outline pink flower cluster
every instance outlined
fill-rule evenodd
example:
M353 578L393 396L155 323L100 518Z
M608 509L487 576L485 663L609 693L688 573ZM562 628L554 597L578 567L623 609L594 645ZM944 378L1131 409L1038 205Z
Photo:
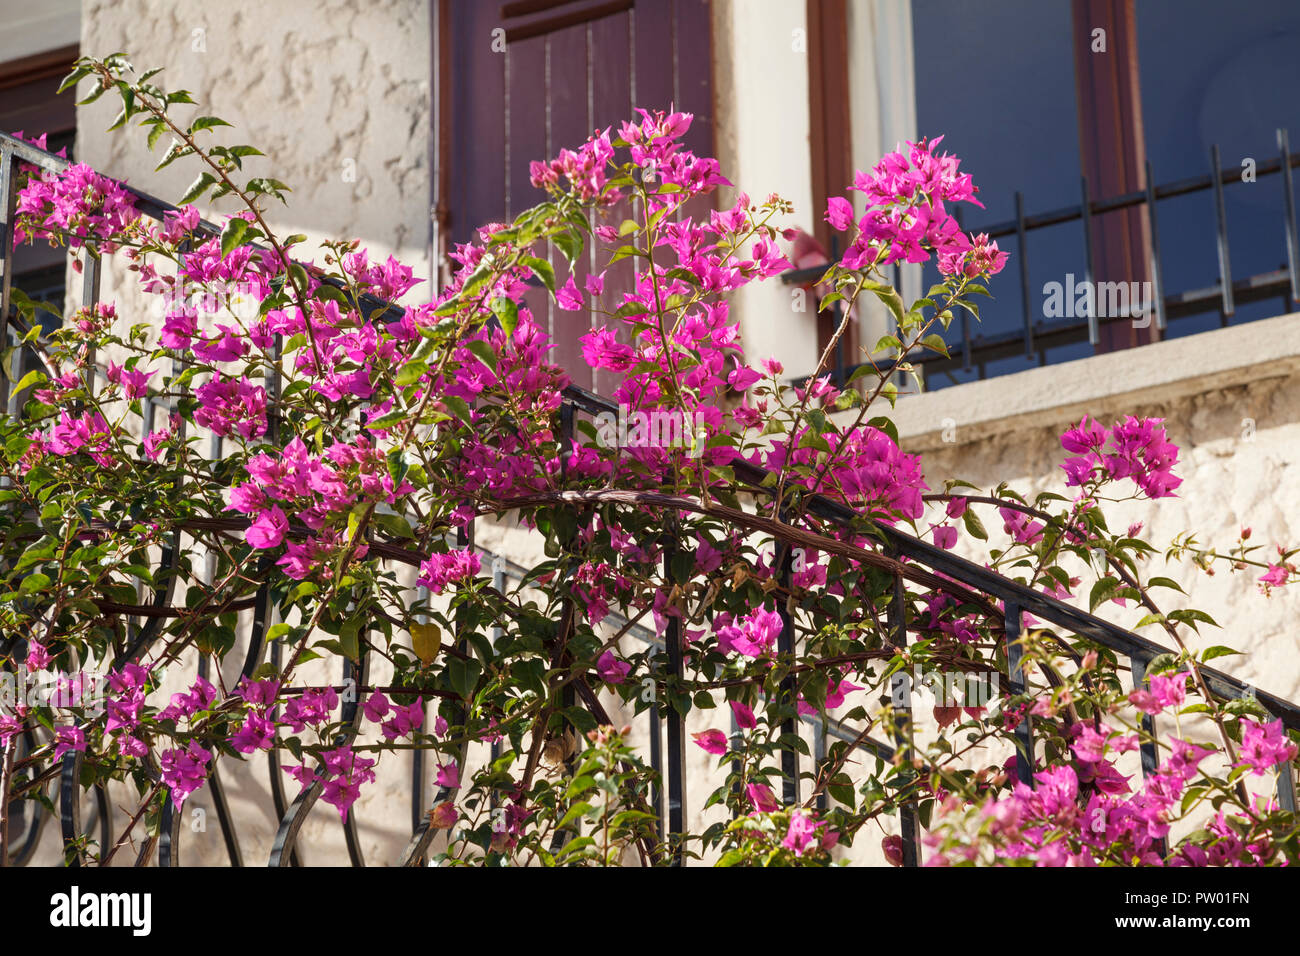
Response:
M51 238L57 235L66 236L70 248L77 249L89 242L101 244L105 252L116 248L116 243L107 240L120 234L139 217L132 194L120 183L102 175L86 164L73 164L61 173L40 172L31 176L18 194L14 238L17 245L31 238Z
M1084 487L1093 481L1131 479L1146 496L1152 499L1171 496L1183 480L1172 473L1172 467L1178 463L1178 447L1167 440L1162 419L1128 417L1108 430L1085 415L1081 422L1064 433L1060 440L1064 449L1074 454L1061 465L1067 476L1066 485Z
M195 423L223 437L236 433L247 441L262 437L267 432L267 397L264 387L252 385L244 378L217 377L194 390L200 406L195 410Z
M98 411L89 411L75 416L63 411L42 446L53 454L65 457L84 451L101 467L112 468L116 461L109 453L113 430Z
M321 800L336 807L342 820L346 822L349 809L359 797L361 785L376 781L376 775L373 769L377 761L355 753L350 745L346 744L321 753L321 772L316 772L305 766L287 766L283 768L305 788L319 781L322 785Z
M733 623L720 614L715 622L715 630L719 651L724 654L735 652L752 659L769 656L773 651L783 626L780 614L776 610L769 611L761 608Z
M423 698L418 698L409 705L404 706L392 704L382 692L375 692L368 697L363 709L366 719L372 722L381 724L381 732L386 740L396 740L407 736L421 727L425 716L425 704ZM435 733L445 732L446 722L439 716L435 725Z
M1138 749L1138 737L1107 730L1100 732L1089 723L1077 723L1066 729L1074 761L1037 772L1033 788L1017 782L1011 794L987 801L979 811L989 828L997 858L1005 860L1029 860L1040 866L1096 866L1109 860L1150 865L1240 866L1271 862L1276 850L1266 838L1247 840L1241 836L1249 831L1249 821L1238 816L1235 827L1221 810L1208 827L1209 839L1187 841L1167 858L1161 855L1157 841L1165 840L1189 785L1200 776L1200 764L1216 750L1173 737L1168 757L1134 790L1114 766L1113 756ZM1286 736L1280 720L1264 724L1243 718L1239 764L1258 776L1297 756L1297 748ZM1152 714L1183 700L1184 673L1159 684L1153 677L1153 700L1140 699L1137 706ZM940 866L977 858L979 850L975 843L942 850L928 864ZM933 847L943 843L941 832L925 837Z
M330 445L322 456L310 453L301 439L294 437L279 454L261 452L248 461L246 469L252 480L232 487L228 508L255 516L244 537L255 548L272 549L286 542L289 513L316 534L303 541L288 540L285 555L277 561L289 576L301 581L319 569L345 544L345 534L339 527L356 504L363 502L384 502L393 506L399 496L412 490L408 483L394 484L384 452L361 436L353 442L338 442ZM358 545L353 557L363 558L368 548L363 541Z
M190 741L186 747L166 749L159 753L160 778L163 784L169 788L174 806L179 809L189 795L200 788L206 782L207 764L211 761L212 752L195 741Z
M1000 271L1008 257L983 235L972 243L945 208L945 203L964 201L980 206L969 174L959 173L960 160L946 153L936 156L933 151L943 137L931 141L923 140L885 155L869 173L858 171L852 188L863 193L868 207L857 223L858 232L841 260L844 267L853 270L898 262L927 263L933 251L938 253L940 271L946 275L964 274L970 277ZM842 197L830 198L825 218L837 231L846 231L853 223L852 203Z
M441 594L450 583L468 581L478 574L481 568L481 562L478 554L468 549L433 554L420 565L417 583L426 587L434 594Z

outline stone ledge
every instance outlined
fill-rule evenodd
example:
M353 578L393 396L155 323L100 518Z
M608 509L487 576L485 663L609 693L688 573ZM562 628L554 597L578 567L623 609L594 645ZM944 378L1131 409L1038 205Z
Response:
M1300 373L1300 312L1281 316L1130 349L950 387L934 392L901 397L892 413L902 443L911 453L940 445L946 424L955 424L961 444L1009 432L1078 420L1085 413L1095 416L1126 413L1143 404L1166 401L1248 382Z

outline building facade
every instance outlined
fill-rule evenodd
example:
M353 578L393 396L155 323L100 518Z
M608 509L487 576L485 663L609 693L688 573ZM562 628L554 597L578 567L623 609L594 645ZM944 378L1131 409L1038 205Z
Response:
M1006 0L978 5L932 0L588 0L489 3L466 0L338 0L211 4L190 0L53 0L38 7L5 0L0 48L0 118L6 131L47 132L78 160L164 199L181 195L190 179L179 163L157 174L140 134L102 132L114 119L105 102L78 107L52 93L75 55L128 51L138 68L164 67L167 84L188 89L267 155L249 165L294 187L288 205L271 211L272 225L316 239L359 238L377 258L393 254L430 280L409 296L427 295L447 273L447 251L485 222L504 221L535 201L527 166L645 107L693 112L690 148L717 156L734 189L793 200L801 244L789 252L799 268L825 263L839 251L822 214L827 202L898 142L939 135L983 188L984 209L962 214L967 229L991 232L1012 255L979 324L954 325L947 334L951 357L927 356L921 386L899 400L895 413L904 450L922 454L931 487L956 476L990 488L1005 480L1023 492L1064 491L1058 434L1085 414L1107 421L1129 414L1161 417L1182 454L1180 497L1129 510L1157 545L1189 527L1226 549L1245 525L1279 545L1300 539L1288 490L1300 477L1300 317L1294 315L1298 270L1287 124L1299 132L1300 74L1291 63L1300 20L1286 3L1268 3L1225 28L1206 5L1149 0ZM1300 611L1300 596L1284 589L1265 601L1250 574L1202 574L1185 564L1170 573L1226 628L1203 639L1240 648L1232 673L1290 699L1300 696L1300 664L1288 624ZM834 325L798 281L746 287L734 303L749 357L778 356L792 377L812 373ZM357 803L368 858L393 860L409 835L410 778L391 774ZM559 311L541 300L561 361L578 383L600 392L613 386L585 367L577 341L600 316ZM260 765L227 783L252 846L269 845L275 826ZM13 281L36 297L64 287L63 258L31 252ZM852 367L891 326L884 311L862 310L839 364ZM1058 290L1084 283L1136 283L1126 307L1109 311ZM313 815L305 841L315 859L342 858L342 836L326 808ZM537 547L518 528L484 527L478 543L506 556ZM906 301L920 296L932 277L911 266L897 274ZM193 861L220 862L219 839L194 830ZM103 297L129 296L124 277L108 275ZM707 775L708 754L691 754L692 774ZM1132 625L1124 608L1101 612Z

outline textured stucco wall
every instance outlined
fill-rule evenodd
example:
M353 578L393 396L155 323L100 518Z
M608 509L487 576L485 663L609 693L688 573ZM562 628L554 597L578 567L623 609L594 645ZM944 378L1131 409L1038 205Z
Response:
M1146 560L1143 576L1165 575L1181 582L1188 595L1158 588L1154 598L1166 610L1192 606L1206 611L1222 626L1219 630L1202 624L1200 636L1184 629L1192 649L1226 643L1248 656L1220 658L1215 666L1256 686L1295 701L1300 695L1300 647L1294 622L1300 614L1300 592L1290 587L1265 598L1256 587L1259 569L1233 574L1223 562L1210 577L1186 560L1167 563L1162 549L1180 532L1193 530L1200 545L1229 550L1243 527L1252 527L1251 543L1267 546L1255 555L1276 558L1275 544L1294 546L1300 538L1300 516L1292 490L1300 479L1300 373L1254 378L1251 367L1243 367L1240 384L1127 402L1121 397L1096 397L1091 414L1108 426L1124 414L1164 418L1168 437L1182 449L1175 473L1185 479L1174 498L1117 503L1106 510L1112 531L1143 521L1142 537L1162 552ZM905 450L922 453L927 483L939 490L945 478L962 478L990 490L1003 480L1028 498L1044 490L1071 496L1059 466L1066 456L1058 436L1080 417L1073 413L966 441L961 423L954 422L951 443L933 435L902 439ZM1097 613L1132 629L1145 612L1107 602ZM1083 577L1077 592L1085 598L1097 575L1081 566L1070 571ZM1001 523L993 509L980 512L992 535L1000 531ZM1162 645L1169 642L1157 624L1138 632ZM1058 367L1063 390L1072 376L1071 364ZM1016 375L1002 381L1007 390L1015 388Z
M233 123L235 130L219 129L212 141L251 143L267 154L245 161L251 175L272 175L294 188L288 207L271 208L271 222L288 233L303 232L311 237L362 238L380 258L392 252L427 277L430 182L428 156L431 73L428 4L422 0L289 0L272 4L241 0L216 6L194 0L90 1L83 7L81 51L94 56L125 50L138 70L165 67L159 79L169 89L188 88L202 108ZM78 158L165 199L177 199L199 171L195 161L181 162L155 174L140 130L104 134L118 107L106 97L78 111ZM217 208L227 213L238 207L228 198Z

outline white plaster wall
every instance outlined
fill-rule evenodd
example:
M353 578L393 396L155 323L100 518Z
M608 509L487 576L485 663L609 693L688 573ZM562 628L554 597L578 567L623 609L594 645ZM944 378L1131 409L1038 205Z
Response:
M87 0L82 10L82 53L99 56L125 50L138 70L165 67L159 79L166 89L189 88L204 113L218 114L236 127L218 129L210 142L251 143L267 154L244 162L249 175L270 175L293 187L288 206L270 205L269 221L286 234L306 233L312 242L322 238L360 238L380 260L392 253L428 278L430 180L428 160L431 67L428 4L420 0L283 0L274 4L240 0L216 6L197 0ZM119 107L109 96L78 110L78 159L164 199L176 200L200 171L196 160L181 160L159 173L152 172L167 140L165 136L151 157L140 129L103 134ZM218 211L235 212L237 200L220 200Z
M77 43L79 39L80 0L42 0L38 5L22 0L0 0L0 22L4 25L0 35L0 63L22 58Z
M758 203L773 192L794 203L794 215L777 228L798 225L809 231L820 212L813 209L809 149L809 132L807 40L804 4L775 0L718 0L714 6L715 86L718 152L723 174ZM815 313L794 311L791 290L774 280L747 286L733 300L732 307L741 324L743 347L751 363L770 356L782 360L788 374L809 373L817 363ZM724 190L719 204L728 205L735 201L736 190Z

